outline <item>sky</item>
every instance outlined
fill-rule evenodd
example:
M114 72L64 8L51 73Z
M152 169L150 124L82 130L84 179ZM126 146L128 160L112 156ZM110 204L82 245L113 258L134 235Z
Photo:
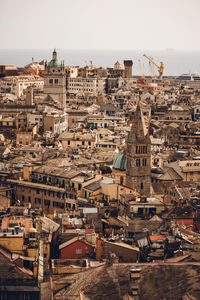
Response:
M199 14L200 10L200 0L0 0L0 9L1 13L0 22L0 49L51 49L55 47L65 49L141 49L163 50L164 49L189 50L200 51L200 40L199 36L200 20Z

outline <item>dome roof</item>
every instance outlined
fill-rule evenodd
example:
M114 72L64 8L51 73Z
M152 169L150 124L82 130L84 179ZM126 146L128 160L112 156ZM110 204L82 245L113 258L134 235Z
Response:
M48 67L60 67L61 65L59 61L57 60L53 60L53 59L48 63Z
M125 171L126 169L126 157L125 153L121 153L123 154L118 155L114 161L113 164L113 169L116 170L121 171Z

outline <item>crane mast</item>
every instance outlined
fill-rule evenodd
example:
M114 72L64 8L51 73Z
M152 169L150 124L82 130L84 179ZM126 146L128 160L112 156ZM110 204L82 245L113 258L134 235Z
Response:
M141 77L141 79L145 79L145 77L142 66L141 60L139 59L138 61L140 69Z

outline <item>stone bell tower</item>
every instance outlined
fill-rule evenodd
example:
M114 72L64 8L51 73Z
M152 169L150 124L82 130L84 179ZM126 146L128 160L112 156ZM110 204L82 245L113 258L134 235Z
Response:
M44 94L45 96L49 96L56 102L58 106L64 110L65 110L66 106L66 74L65 70L64 61L59 62L57 58L57 53L55 49L54 50L52 55L52 59L45 68L44 81Z
M151 144L148 130L144 124L144 120L141 108L139 103L138 103L132 124L132 127L127 140L126 156L127 160L126 171L126 184L128 187L136 189L139 192L141 196L146 197L150 197L151 177Z

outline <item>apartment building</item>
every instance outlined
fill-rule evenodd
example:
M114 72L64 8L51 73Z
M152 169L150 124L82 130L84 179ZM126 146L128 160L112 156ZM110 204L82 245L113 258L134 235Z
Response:
M97 95L102 93L105 92L106 88L106 78L97 78L99 77L91 78L78 77L76 78L68 78L67 90L69 93L78 94L90 94Z
M50 113L48 114L43 116L44 129L44 133L47 132L51 132L55 134L59 134L66 131L68 127L68 123L67 114L65 113Z
M10 76L0 79L0 91L3 92L10 93L15 95L18 97L25 95L26 89L29 86L37 87L38 88L43 88L44 84L44 80L43 78L39 76L26 75L22 75L20 76Z

